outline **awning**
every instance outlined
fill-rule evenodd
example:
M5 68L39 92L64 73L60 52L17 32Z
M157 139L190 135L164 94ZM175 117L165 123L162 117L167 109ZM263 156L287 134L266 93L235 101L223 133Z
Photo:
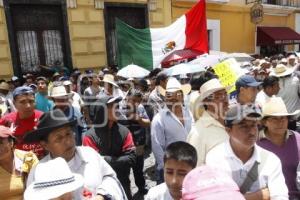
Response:
M288 27L257 27L257 46L266 46L277 45L296 44L300 44L300 35L292 29Z

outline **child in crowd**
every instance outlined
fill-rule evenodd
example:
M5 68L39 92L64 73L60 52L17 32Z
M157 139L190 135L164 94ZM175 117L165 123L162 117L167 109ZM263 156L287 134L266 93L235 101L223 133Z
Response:
M179 141L171 144L167 147L164 157L164 178L165 182L150 189L147 196L146 195L146 200L180 200L182 195L181 193L182 187L182 183L185 177L192 169L196 167L197 161L197 153L195 148L186 142Z

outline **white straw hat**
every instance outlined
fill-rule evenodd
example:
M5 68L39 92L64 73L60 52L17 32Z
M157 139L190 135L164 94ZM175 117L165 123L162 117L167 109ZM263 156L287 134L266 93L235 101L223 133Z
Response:
M201 102L206 98L215 92L222 90L227 90L232 87L224 87L220 82L218 79L214 78L204 83L200 88L200 94L198 99L196 100L199 102Z
M296 111L292 113L288 113L286 106L284 102L281 97L272 97L266 102L262 106L262 111L263 117L272 116L291 116L299 114L300 110L296 110Z
M107 75L104 75L102 82L105 82L111 84L116 87L119 87L117 83L115 82L114 77L114 76L110 74L105 74Z
M34 176L35 180L29 185L25 191L24 196L24 200L36 200L51 199L56 198L66 193L74 191L84 185L84 180L81 174L72 173L68 165L64 159L60 157L46 162L40 163L36 166L36 168Z
M55 86L57 87L53 87L51 92L50 97L55 98L63 97L68 96L68 97L72 96L72 93L67 93L67 92L64 86Z
M189 84L182 84L184 85L180 84L180 83L176 78L172 77L171 76L168 80L166 87L166 89L164 89L161 87L159 87L159 91L161 95L165 96L166 92L174 92L179 91L181 90L185 96L186 95L191 91L191 85Z
M293 68L289 68L282 64L278 64L273 70L272 68L272 72L269 74L277 77L282 77L287 76L293 73L294 71L294 69Z

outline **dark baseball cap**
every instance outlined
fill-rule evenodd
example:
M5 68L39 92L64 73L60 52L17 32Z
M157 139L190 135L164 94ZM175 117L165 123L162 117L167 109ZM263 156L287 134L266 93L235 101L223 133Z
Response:
M238 124L245 119L252 120L258 120L262 118L262 113L261 109L258 105L254 104L243 105L239 104L234 104L236 105L231 106L227 112L226 111L225 120L225 125L226 127L230 127L235 124Z
M34 92L32 88L28 86L20 86L22 87L18 87L13 91L12 96L13 94L13 98L14 100L17 96L27 94L34 94Z
M257 87L263 83L261 82L256 81L256 80L253 76L249 75L242 75L236 82L236 86L237 88L244 87Z

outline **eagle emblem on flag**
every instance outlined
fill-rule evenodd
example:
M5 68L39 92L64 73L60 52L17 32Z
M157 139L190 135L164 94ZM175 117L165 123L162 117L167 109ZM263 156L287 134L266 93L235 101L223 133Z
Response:
M163 53L165 54L173 50L176 46L176 42L175 41L171 41L169 42L168 42L162 50Z

